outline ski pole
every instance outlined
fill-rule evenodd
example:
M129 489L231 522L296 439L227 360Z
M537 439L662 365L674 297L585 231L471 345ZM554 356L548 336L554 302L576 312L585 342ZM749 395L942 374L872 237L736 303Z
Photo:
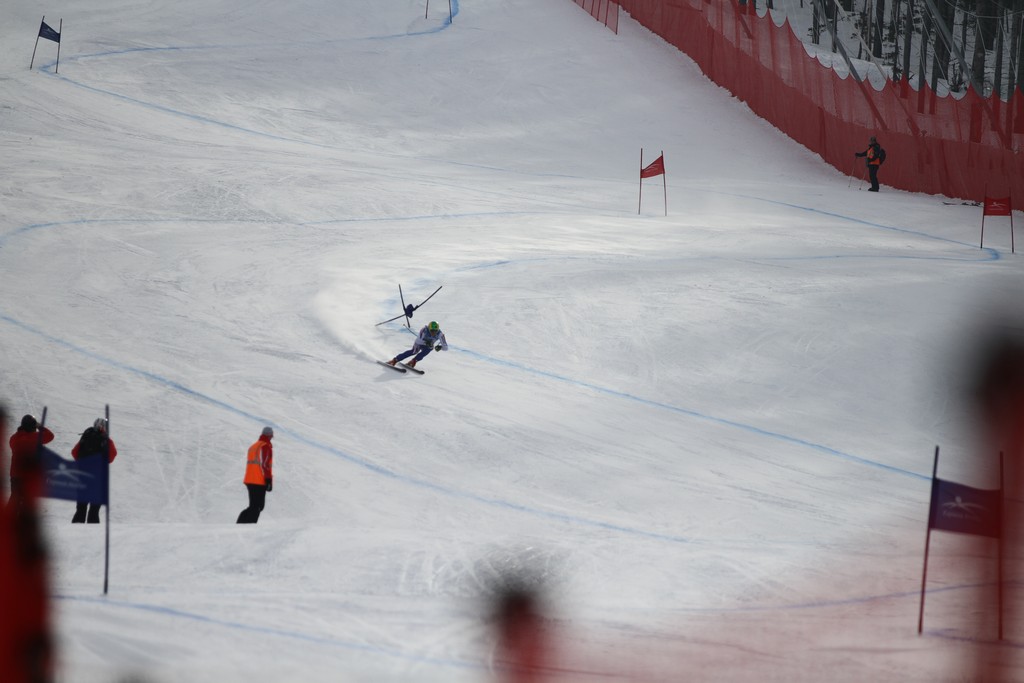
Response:
M852 181L854 177L855 170L857 162L857 157L854 157L853 165L849 174L850 178L848 182L848 188L852 187Z

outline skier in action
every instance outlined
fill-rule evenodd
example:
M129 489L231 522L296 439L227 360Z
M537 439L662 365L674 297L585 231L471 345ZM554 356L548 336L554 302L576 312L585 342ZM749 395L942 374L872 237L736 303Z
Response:
M448 346L444 335L436 321L432 321L422 328L412 348L395 356L392 360L388 361L387 365L394 367L401 361L410 356L416 355L410 362L401 364L413 370L417 362L421 360L432 351L448 350Z

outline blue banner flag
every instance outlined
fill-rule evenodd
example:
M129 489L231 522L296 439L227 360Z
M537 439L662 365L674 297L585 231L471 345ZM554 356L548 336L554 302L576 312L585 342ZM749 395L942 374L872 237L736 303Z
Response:
M67 460L48 448L40 447L40 459L46 479L45 497L106 505L108 501L108 483L109 463L105 454L97 454L77 460Z
M55 42L60 43L60 33L55 30L43 21L42 21L38 36Z
M929 523L930 528L959 533L996 538L1000 538L1001 526L1001 491L977 489L949 481L934 478Z

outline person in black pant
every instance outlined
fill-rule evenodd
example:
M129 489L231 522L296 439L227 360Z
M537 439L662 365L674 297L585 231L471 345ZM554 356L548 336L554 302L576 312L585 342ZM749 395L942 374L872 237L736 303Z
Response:
M879 184L877 175L880 166L885 160L885 153L874 136L871 135L868 148L864 151L855 153L856 157L865 157L869 174L870 184L869 192L879 192Z
M117 454L115 444L107 435L108 427L106 419L100 417L94 421L93 426L86 429L82 434L79 441L72 449L72 455L75 460L93 457L101 457L106 454L109 462L113 462ZM72 523L99 523L99 504L78 501Z

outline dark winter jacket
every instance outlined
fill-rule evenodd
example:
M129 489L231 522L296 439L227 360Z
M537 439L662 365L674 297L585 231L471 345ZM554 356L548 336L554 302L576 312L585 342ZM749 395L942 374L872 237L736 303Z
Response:
M869 166L880 166L882 162L880 145L876 142L872 142L865 151L854 153L858 157L866 157L866 164Z
M86 457L90 457L101 454L109 448L109 458L108 462L113 462L117 454L117 450L114 442L102 432L90 426L81 436L80 441L72 448L72 455L75 460Z

